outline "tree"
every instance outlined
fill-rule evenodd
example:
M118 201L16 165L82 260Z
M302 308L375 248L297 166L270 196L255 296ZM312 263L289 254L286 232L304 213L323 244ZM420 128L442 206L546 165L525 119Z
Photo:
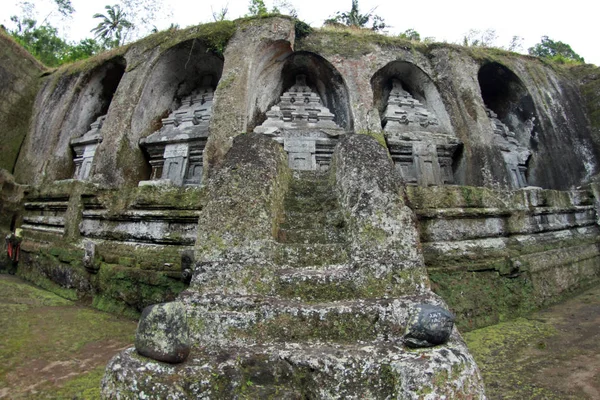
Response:
M95 34L95 37L101 40L107 46L113 48L124 44L127 30L133 28L133 24L126 19L126 15L120 7L119 5L105 6L106 14L107 15L98 13L92 17L102 19L100 23L90 31Z
M215 22L218 22L226 20L226 17L228 13L228 3L217 12L214 11L211 5L211 10L213 18Z
M16 24L16 29L7 31L11 36L34 56L44 64L51 67L60 66L62 57L68 46L66 42L58 36L57 29L47 24L42 26L38 26L36 21L29 18L21 19L14 15L10 20Z
M420 41L421 39L420 35L416 30L412 29L408 29L404 32L399 34L400 39L401 38L406 39L414 41Z
M352 0L352 5L349 12L337 12L335 16L330 18L325 21L325 25L343 25L358 28L365 28L371 20L372 25L370 29L374 31L378 31L382 30L387 26L382 18L377 15L373 14L376 8L371 9L368 13L362 15L359 11L358 0Z
M563 63L567 62L576 63L584 63L585 59L573 51L569 45L560 41L553 41L547 36L542 36L541 42L528 49L529 54L534 56L551 59L555 61Z
M155 27L158 17L161 16L163 21L168 21L172 13L170 6L165 4L165 0L118 0L117 4L127 15L127 19L133 26L124 32L123 42L139 39L151 32L153 27Z
M251 0L248 8L249 14L247 15L252 16L261 16L266 15L268 14L268 10L263 0Z

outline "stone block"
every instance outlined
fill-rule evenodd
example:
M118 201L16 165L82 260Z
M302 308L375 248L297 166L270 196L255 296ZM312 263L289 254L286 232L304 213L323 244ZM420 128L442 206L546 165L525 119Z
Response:
M423 304L418 306L411 314L408 321L404 336L404 341L407 346L415 348L430 347L446 343L450 337L453 328L455 316L442 307L431 305L427 305Z
M190 346L186 313L184 306L179 302L171 302L149 306L144 309L137 328L135 340L135 348L140 355L159 361L171 363L180 363L186 360L190 352Z

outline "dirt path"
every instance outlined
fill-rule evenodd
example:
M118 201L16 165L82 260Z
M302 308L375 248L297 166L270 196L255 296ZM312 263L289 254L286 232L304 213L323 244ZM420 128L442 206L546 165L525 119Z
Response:
M128 320L82 306L35 287L12 276L0 274L0 399L99 399L99 388L105 365L121 349L131 346L137 322Z
M600 286L583 293L572 299L530 316L467 333L464 336L483 373L488 397L494 399L600 399Z

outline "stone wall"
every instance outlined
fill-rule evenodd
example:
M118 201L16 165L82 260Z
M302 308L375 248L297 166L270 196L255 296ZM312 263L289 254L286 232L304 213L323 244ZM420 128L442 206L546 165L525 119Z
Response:
M600 251L598 247L598 228L595 202L591 190L556 191L536 189L524 189L516 191L505 191L471 187L434 187L430 188L410 187L407 191L410 206L414 209L419 220L420 237L428 272L434 291L447 300L452 310L457 314L460 328L469 330L500 322L551 304L568 295L597 283L600 279Z
M594 67L573 78L568 70L530 57L494 50L474 49L445 44L419 44L382 36L322 30L296 39L293 20L282 17L228 21L161 33L85 61L63 67L44 77L34 105L25 109L33 116L15 168L15 182L31 185L23 200L13 204L18 223L23 228L25 260L44 255L48 267L41 267L42 276L82 295L116 302L128 310L138 310L153 299L168 298L186 285L181 279L182 254L210 241L202 225L205 188L164 186L162 181L145 188L136 185L150 178L152 157L140 142L161 129L167 116L182 107L182 100L196 92L209 75L214 95L208 136L202 156L204 179L219 170L236 136L251 132L265 121L268 113L300 75L322 104L319 110L328 109L341 134L365 133L374 136L392 155L392 161L412 162L420 172L433 163L426 179L413 179L419 185L454 183L462 186L409 187L406 206L412 208L420 222L421 238L403 238L398 245L415 242L416 250L422 247L432 281L446 297L454 295L453 284L441 282L476 269L488 270L477 274L511 299L513 285L534 292L537 300L504 307L524 309L541 306L578 283L546 279L532 267L514 278L503 278L512 264L534 265L525 255L564 249L560 235L582 235L590 252L596 227L587 224L593 209L591 200L555 205L552 199L567 196L597 172L597 151L587 115L584 111L578 85L583 84L585 98L593 104ZM75 145L99 117L103 121L99 131L88 180L75 180ZM493 205L436 204L424 206L418 198L445 192L450 199L462 193L483 197ZM519 165L528 185L571 192L536 190L505 192L505 187L515 185L506 161L525 154ZM581 280L592 276L583 270L595 262L595 255L580 262L566 249L554 271L572 263L582 265ZM86 269L82 263L86 241L95 242L97 263ZM416 113L397 116L402 108L389 106L392 90L402 104L416 105ZM151 293L136 298L137 285L161 287L164 297ZM533 193L547 199L547 205L516 199ZM478 320L479 310L463 309L477 321L462 326L478 326L488 322ZM26 260L23 271L33 279L37 270ZM71 267L81 278L62 279ZM406 127L391 133L389 120ZM411 211L407 208L397 218L409 218ZM125 285L119 291L110 286L117 281ZM542 291L544 284L555 291ZM70 257L59 249L72 251ZM410 259L421 257L418 251Z
M0 28L0 97L2 101L0 105L0 167L12 173L16 161L23 141L26 135L32 114L32 107L38 87L40 76L44 70L44 66L20 46Z

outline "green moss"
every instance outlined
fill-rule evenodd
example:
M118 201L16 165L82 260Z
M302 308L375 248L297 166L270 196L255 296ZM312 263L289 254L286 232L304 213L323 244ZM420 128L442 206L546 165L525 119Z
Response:
M130 315L132 310L139 312L149 305L173 300L187 286L181 281L168 277L163 273L120 266L102 263L98 274L92 277L92 283L99 293L94 299L94 306L113 312L113 310Z
M430 270L429 275L433 291L444 299L448 304L450 308L456 315L456 323L459 329L463 332L477 328L494 324L504 320L526 314L539 307L540 299L535 297L535 291L531 280L526 273L514 278L503 277L496 271L467 272L463 271L447 272Z
M517 319L463 334L469 348L480 368L486 385L494 385L495 391L500 392L498 386L511 388L501 393L516 395L506 398L539 398L556 399L561 398L544 388L536 387L531 379L526 378L533 372L523 368L527 365L518 359L524 355L522 349L534 345L542 343L548 338L556 334L555 328L543 322L522 318Z
M54 282L40 272L40 270L34 266L28 265L23 262L21 262L18 268L17 273L18 276L40 287L66 299L72 300L76 300L80 297L75 289L61 287L60 285ZM55 268L57 262L55 259L41 256L35 260L49 269Z
M280 315L271 319L257 323L250 331L241 331L233 328L229 334L236 337L243 336L252 337L260 341L297 341L314 339L341 342L349 342L374 340L380 331L373 326L377 322L378 316L368 316L361 314L343 314L330 313L325 319L318 315L302 316Z
M97 354L88 350L88 346L108 341L117 348L132 342L135 329L135 322L122 320L110 315L85 308L14 278L0 276L0 326L2 326L2 346L0 346L0 385L10 391L11 397L18 398L22 396L32 395L29 388L37 383L35 397L62 398L97 398L100 382L105 365L94 358ZM47 369L53 369L53 378L62 378L55 381L48 380ZM27 377L25 380L19 378L20 374Z

